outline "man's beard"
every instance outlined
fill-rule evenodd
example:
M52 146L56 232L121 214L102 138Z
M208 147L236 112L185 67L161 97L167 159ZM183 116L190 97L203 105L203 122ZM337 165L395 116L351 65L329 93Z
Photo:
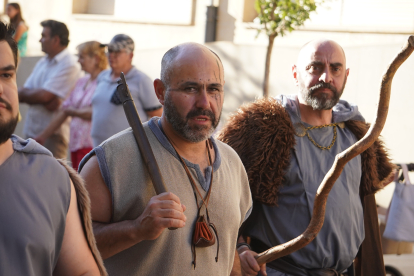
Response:
M19 117L18 115L14 118L12 118L8 121L4 122L0 114L0 145L6 142L11 136L14 132L18 122ZM11 105L1 98L0 97L0 102L4 103L6 105L6 109L10 111L12 111Z
M189 141L195 143L203 141L207 139L212 135L220 120L221 112L218 120L213 112L209 110L199 109L193 109L187 114L185 118L181 117L177 109L172 102L169 96L168 91L165 96L164 105L164 110L167 121L171 124L174 130L184 138ZM209 117L212 123L212 126L201 126L197 125L191 126L188 123L189 119L200 115Z
M0 120L0 145L6 142L11 136L14 132L18 122L18 114L17 116L4 123Z
M329 83L321 82L313 86L308 89L302 87L300 90L301 95L305 102L315 110L330 110L338 103L341 96L345 88L346 81L347 79L345 75L344 86L338 91L334 86ZM325 93L319 93L319 95L314 95L318 89L322 89L327 88L331 90L333 95L329 99L329 95Z

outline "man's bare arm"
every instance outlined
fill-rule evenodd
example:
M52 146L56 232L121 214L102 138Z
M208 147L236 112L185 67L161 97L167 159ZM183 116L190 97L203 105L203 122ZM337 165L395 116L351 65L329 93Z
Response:
M233 266L231 271L230 276L241 276L242 274L240 260L237 250L235 250L234 261Z
M68 116L61 110L60 110L56 116L55 116L46 129L45 129L36 137L33 138L39 143L43 145L50 136L64 123Z
M89 107L80 108L78 109L70 107L64 109L64 112L69 116L73 116L81 118L81 119L90 121L92 117L92 107L89 106Z
M266 264L264 264L260 266L259 265L254 257L258 254L250 249L247 245L242 245L244 246L240 246L237 250L238 251L241 268L242 274L244 276L254 276L258 275L259 270L262 276L267 275L266 270ZM238 240L238 243L244 243L246 242L241 235Z
M54 101L55 101L60 98L56 95L46 90L42 89L30 89L23 87L19 89L19 101L22 102L29 104L42 104L46 106L46 105L50 104ZM60 107L60 102L55 109L50 111L53 111Z
M142 214L136 220L128 220L114 223L110 223L112 215L112 201L110 193L102 177L96 156L93 156L85 165L80 173L84 180L91 199L91 210L94 232L98 248L103 259L108 258L144 240L154 240L167 228L171 227L178 228L184 227L186 219L184 214L185 206L181 204L179 198L175 195L171 193L165 193L152 197Z
M100 275L99 270L85 237L77 203L76 192L71 180L71 197L70 204L67 216L65 229L62 246L58 261L54 270L53 275L76 275L83 275L87 276L96 275Z

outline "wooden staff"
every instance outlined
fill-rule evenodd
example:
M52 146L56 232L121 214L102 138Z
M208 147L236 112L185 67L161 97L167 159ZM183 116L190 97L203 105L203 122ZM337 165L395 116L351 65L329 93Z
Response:
M331 189L338 178L347 162L363 152L373 144L379 136L384 126L388 112L391 90L391 86L392 80L398 68L410 55L414 49L414 36L410 36L400 52L397 55L388 67L386 72L382 78L378 108L375 120L364 137L353 145L341 153L337 154L333 165L324 178L317 191L315 199L312 218L306 230L299 236L285 243L269 249L259 254L255 257L259 265L270 262L274 260L292 253L306 246L316 237L323 225L325 216L325 209L328 196Z
M133 134L137 143L143 159L146 165L155 190L157 194L163 193L167 191L159 168L144 129L135 105L130 93L128 86L126 82L125 77L122 71L120 77L121 78L118 82L117 90L117 94L121 101L123 105L124 111L131 129L132 127Z

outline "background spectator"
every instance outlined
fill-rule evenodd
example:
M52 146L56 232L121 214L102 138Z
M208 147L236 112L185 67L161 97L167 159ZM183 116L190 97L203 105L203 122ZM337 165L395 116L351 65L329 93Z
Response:
M88 152L92 150L91 125L92 110L91 103L92 96L97 85L97 77L101 71L107 68L108 64L104 46L96 41L90 41L79 45L77 48L79 57L78 61L81 65L81 69L88 73L86 76L79 79L76 84L68 99L66 99L61 108L49 125L40 135L35 138L38 142L42 144L65 122L67 118L71 116L69 148L71 155L72 166L77 170L80 161Z
M117 81L122 71L124 74L142 123L154 116L162 116L162 106L159 102L155 94L152 80L145 74L132 65L132 61L134 48L134 42L128 35L122 34L117 34L108 45L108 58L111 69L106 70L99 75L97 88L92 100L93 114L91 134L94 146L97 146L105 140L115 134L129 127L122 105L115 92L118 85Z
M48 54L38 61L31 74L24 84L24 87L19 89L19 100L30 105L26 118L23 132L26 138L30 138L37 137L49 124L56 114L61 103L70 93L79 77L80 70L74 56L70 54L67 48L69 41L69 31L64 23L52 20L47 20L40 23L43 28L41 40L42 51ZM45 141L44 146L51 151L55 158L65 158L67 153L69 134L69 121L65 121L58 130Z
M15 30L15 33L13 37L14 39L17 43L19 54L22 57L26 55L27 47L28 27L26 24L24 18L23 20L21 9L19 4L17 3L8 3L7 8L7 14L10 19L10 23Z

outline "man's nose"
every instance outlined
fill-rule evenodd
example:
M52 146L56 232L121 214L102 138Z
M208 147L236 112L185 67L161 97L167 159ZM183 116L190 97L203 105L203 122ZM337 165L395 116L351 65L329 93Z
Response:
M324 82L327 83L331 83L332 81L332 75L329 69L329 67L327 67L323 72L320 77L319 80Z
M207 91L205 87L203 86L199 92L197 98L196 106L199 108L205 109L209 107L209 100Z

